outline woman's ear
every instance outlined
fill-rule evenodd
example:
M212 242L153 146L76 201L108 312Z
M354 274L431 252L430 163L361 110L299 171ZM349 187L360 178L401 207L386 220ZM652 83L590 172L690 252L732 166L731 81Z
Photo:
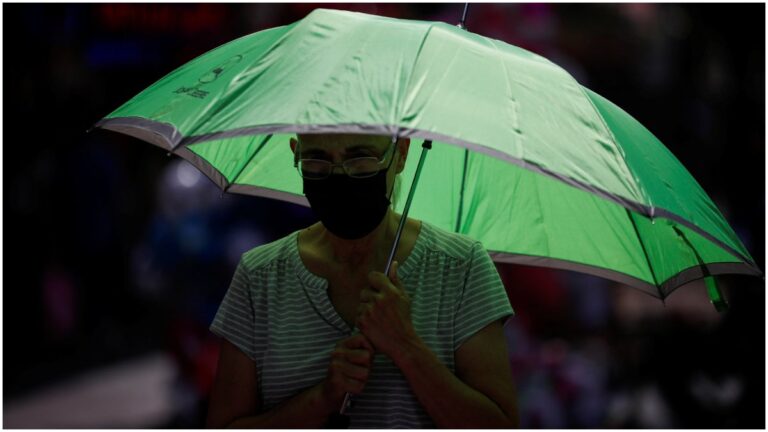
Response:
M396 173L401 173L404 169L410 145L410 138L400 138L397 142L397 148L399 155L398 161L396 169Z

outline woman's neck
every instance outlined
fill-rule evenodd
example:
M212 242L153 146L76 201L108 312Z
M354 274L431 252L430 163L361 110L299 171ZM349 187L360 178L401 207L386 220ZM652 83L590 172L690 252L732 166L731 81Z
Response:
M372 265L376 265L384 262L390 253L392 244L401 215L397 214L390 207L379 225L369 234L359 239L349 240L335 236L323 227L321 231L321 239L330 246L330 257L336 262L344 267L359 268Z

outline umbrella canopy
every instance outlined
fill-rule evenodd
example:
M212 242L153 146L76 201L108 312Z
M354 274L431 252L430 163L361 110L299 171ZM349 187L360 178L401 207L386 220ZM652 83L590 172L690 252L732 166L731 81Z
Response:
M642 125L611 102L583 86L556 64L529 51L443 23L392 19L358 13L317 9L296 23L244 36L198 57L161 79L95 125L137 137L189 160L225 191L270 197L307 205L288 141L298 133L352 133L410 137L414 144L430 139L435 147L426 161L410 215L482 241L495 260L580 271L616 280L662 298L680 285L702 277L727 273L762 274L717 207L672 153ZM411 157L403 177L410 180L418 158Z

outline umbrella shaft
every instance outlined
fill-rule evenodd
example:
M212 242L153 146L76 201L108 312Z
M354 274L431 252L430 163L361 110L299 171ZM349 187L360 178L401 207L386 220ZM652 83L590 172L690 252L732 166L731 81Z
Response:
M389 274L394 257L398 246L402 231L404 228L415 191L428 150L431 149L432 144L431 140L425 140L422 146L422 150L416 171L409 192L395 236L394 242L389 255L384 273L385 275Z
M384 274L388 276L402 234L415 191L427 153L432 147L432 140L425 140L422 146L422 150L418 164L401 217L395 236L395 238L387 262ZM339 411L339 415L344 415L351 404L351 395L347 393L343 401Z

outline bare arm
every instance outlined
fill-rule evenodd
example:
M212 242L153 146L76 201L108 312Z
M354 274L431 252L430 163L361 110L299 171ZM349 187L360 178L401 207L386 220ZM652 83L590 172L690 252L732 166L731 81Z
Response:
M456 428L517 428L519 424L515 391L506 353L502 327L498 321L490 324L466 341L455 353L456 365L456 376L440 362L431 350L422 343L417 343L407 347L396 361L409 382L416 397L439 427Z
M327 377L320 383L301 392L277 407L266 412L262 412L262 404L257 391L257 369L255 363L229 341L223 339L216 377L212 391L206 428L296 428L306 429L323 427L331 413L337 411L346 392L357 394L361 392L368 377L372 348L362 335L357 335L340 342L332 354Z
M416 333L410 318L410 300L397 277L397 263L395 263L388 279L381 273L373 272L368 276L372 286L361 291L361 305L358 310L357 325L369 339L376 350L390 357L406 377L415 395L437 426L448 428L512 428L518 426L517 406L501 323L493 322L466 340L455 352L456 374L452 373L437 357Z

